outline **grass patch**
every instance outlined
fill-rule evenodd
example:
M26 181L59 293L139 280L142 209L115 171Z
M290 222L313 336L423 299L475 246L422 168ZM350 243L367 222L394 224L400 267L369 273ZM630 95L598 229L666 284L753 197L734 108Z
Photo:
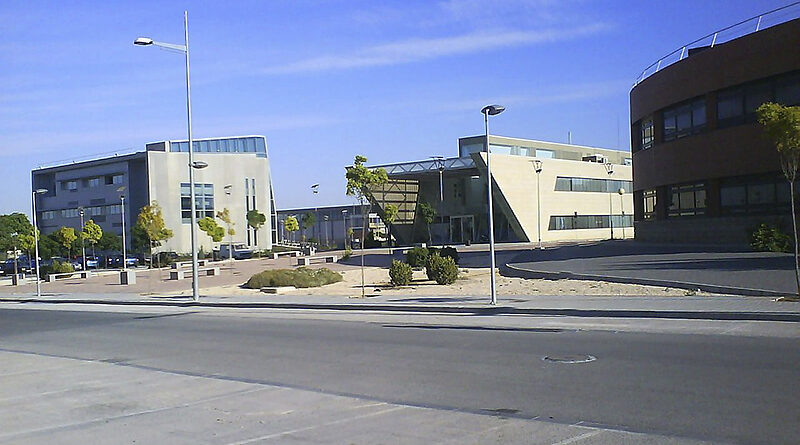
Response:
M259 289L265 287L270 287L293 286L297 288L302 288L317 287L342 281L343 277L338 273L326 268L312 269L305 267L301 267L296 269L285 269L267 270L254 275L245 283L245 287L253 289Z

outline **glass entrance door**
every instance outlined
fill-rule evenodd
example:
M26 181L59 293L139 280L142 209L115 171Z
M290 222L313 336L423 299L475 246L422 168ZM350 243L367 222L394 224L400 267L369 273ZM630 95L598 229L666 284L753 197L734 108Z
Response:
M474 238L474 219L472 215L467 215L463 216L450 216L450 242L458 244L465 243L468 239L473 242Z

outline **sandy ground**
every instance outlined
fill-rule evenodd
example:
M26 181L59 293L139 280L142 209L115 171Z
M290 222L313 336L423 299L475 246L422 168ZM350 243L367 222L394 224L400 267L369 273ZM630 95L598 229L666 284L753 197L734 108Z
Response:
M594 281L529 279L506 277L498 275L496 279L498 296L531 295L558 295L683 296L687 295L687 291L683 289ZM370 295L386 295L465 296L486 294L489 287L489 268L460 269L459 279L452 285L439 285L427 279L424 271L415 271L411 285L393 288L389 282L388 269L375 267L365 267L365 294ZM357 267L339 271L345 279L341 282L316 288L299 289L283 292L287 295L361 296L361 271ZM260 291L242 288L237 284L205 288L202 293L211 296L240 295L253 295ZM698 291L695 295L711 295Z

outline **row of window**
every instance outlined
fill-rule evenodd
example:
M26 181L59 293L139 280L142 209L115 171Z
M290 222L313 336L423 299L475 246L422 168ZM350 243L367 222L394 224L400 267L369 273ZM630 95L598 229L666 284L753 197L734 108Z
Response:
M266 147L265 140L260 137L247 137L243 138L218 139L212 140L193 141L193 152L200 153L266 153ZM170 142L170 152L188 152L188 142Z
M106 175L98 177L86 178L61 181L61 189L69 191L77 191L80 182L83 188L92 187L97 187L101 185L115 185L123 183L123 174L115 174L111 175Z
M604 228L610 228L609 222L613 223L613 227L633 227L633 215L613 215L610 219L610 215L575 215L566 216L551 216L548 229L553 230L595 229Z
M206 183L195 183L194 187L196 219L207 217L215 218L214 205L214 185ZM191 224L191 203L191 188L189 183L180 183L181 203L181 213L182 223L187 224Z
M786 74L717 91L716 109L717 129L755 121L756 109L765 102L774 102L791 106L800 104L800 71ZM661 143L706 131L706 97L704 96L661 109L663 129ZM655 144L654 119L648 116L636 124L638 134L633 147L634 151L649 149Z
M632 181L588 178L562 177L560 176L556 178L555 191L591 192L617 193L621 188L626 193L631 193L632 189Z
M121 214L121 204L114 204L116 205L96 206L87 207L83 208L85 217L90 218L105 215L114 215ZM80 208L70 208L68 209L63 209L59 211L42 211L40 218L43 220L51 220L56 218L56 214L63 218L78 218L80 215Z

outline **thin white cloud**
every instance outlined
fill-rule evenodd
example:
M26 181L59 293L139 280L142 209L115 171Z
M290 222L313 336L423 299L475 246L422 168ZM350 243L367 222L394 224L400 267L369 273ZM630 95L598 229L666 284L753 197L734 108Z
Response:
M283 74L343 70L368 67L396 65L434 59L442 57L467 54L511 47L544 43L583 37L601 32L608 27L604 24L597 23L570 28L551 29L531 31L481 32L450 37L423 39L414 39L369 47L349 54L334 54L311 58L281 66L268 68L263 71L268 74Z

